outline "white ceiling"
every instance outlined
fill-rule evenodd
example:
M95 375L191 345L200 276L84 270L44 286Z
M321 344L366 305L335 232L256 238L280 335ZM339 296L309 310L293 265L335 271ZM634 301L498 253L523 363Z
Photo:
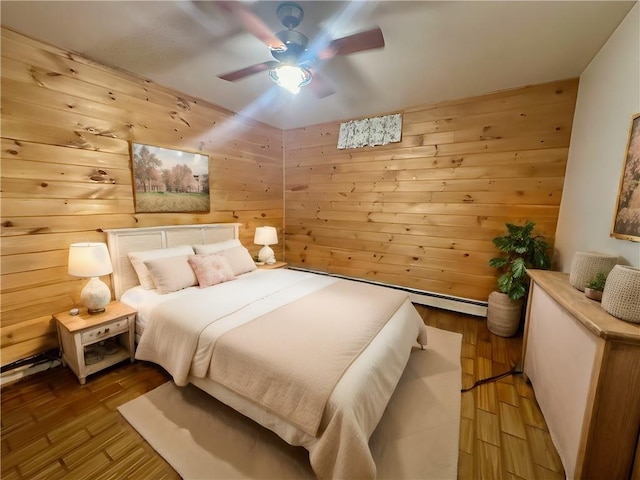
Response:
M2 25L65 49L79 52L101 63L130 71L161 84L284 129L391 112L404 108L488 93L493 91L579 76L635 3L618 1L470 1L301 2L305 17L297 29L312 39L322 27L332 32L331 38L338 38L380 25L385 38L385 48L335 58L315 66L335 89L334 95L318 100L308 88L293 96L273 84L265 71L230 84L216 76L272 59L267 47L245 31L241 24L213 2L175 1L4 1L0 2ZM252 4L252 9L274 32L283 29L275 14L279 2L263 1Z

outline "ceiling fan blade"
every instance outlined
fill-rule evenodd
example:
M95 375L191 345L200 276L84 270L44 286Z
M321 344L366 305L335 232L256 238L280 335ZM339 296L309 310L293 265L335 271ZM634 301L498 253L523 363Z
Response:
M248 32L252 34L270 48L279 51L285 51L288 47L274 34L271 31L262 20L251 11L244 3L237 1L218 1L217 4L225 11L237 17L242 23Z
M381 48L385 46L384 38L380 28L376 27L367 31L344 37L331 41L328 46L319 53L318 58L322 60L326 60L338 55L345 55L366 50Z
M261 63L257 64L235 71L218 76L218 78L232 82L246 77L269 69L279 64L279 62L273 61L268 61Z
M316 70L312 70L312 78L311 82L308 86L317 98L324 98L331 95L335 93L335 91L332 87L327 81L325 77L319 74Z

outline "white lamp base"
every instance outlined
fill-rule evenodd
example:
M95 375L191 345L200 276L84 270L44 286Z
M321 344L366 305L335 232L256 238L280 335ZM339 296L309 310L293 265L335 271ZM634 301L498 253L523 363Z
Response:
M267 264L273 264L276 262L275 257L274 250L267 245L264 245L260 250L258 254L258 260Z
M111 293L109 287L97 277L92 277L83 289L81 293L81 299L83 303L87 308L90 314L100 313L105 311L105 306L111 301Z

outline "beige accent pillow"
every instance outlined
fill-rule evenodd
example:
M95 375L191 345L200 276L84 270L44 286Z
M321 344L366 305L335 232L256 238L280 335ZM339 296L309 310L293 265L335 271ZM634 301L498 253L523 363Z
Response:
M136 272L141 286L146 289L152 289L156 288L153 280L147 268L144 263L145 261L152 260L159 258L163 258L190 255L194 254L192 247L188 245L181 246L163 249L159 249L137 252L131 252L127 254Z
M208 254L204 255L192 255L187 259L197 278L200 288L208 287L236 279L227 261L221 255L215 254Z
M161 258L145 261L144 263L148 270L159 293L164 294L173 292L199 284L195 273L190 264L188 254L184 256Z
M200 245L193 245L193 248L198 255L218 253L224 250L229 249L235 247L242 246L240 240L236 239L227 240L215 243Z
M258 269L248 250L242 246L238 246L218 252L220 253L218 254L225 258L232 270L234 275L239 275Z

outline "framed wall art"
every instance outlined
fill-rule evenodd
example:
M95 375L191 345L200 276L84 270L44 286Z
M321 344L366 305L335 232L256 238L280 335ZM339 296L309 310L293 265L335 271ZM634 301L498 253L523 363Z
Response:
M187 152L142 144L131 143L131 151L133 167L135 207L135 213L200 212L210 212L208 155Z
M632 118L620 182L611 235L616 238L640 242L640 114L635 114Z

